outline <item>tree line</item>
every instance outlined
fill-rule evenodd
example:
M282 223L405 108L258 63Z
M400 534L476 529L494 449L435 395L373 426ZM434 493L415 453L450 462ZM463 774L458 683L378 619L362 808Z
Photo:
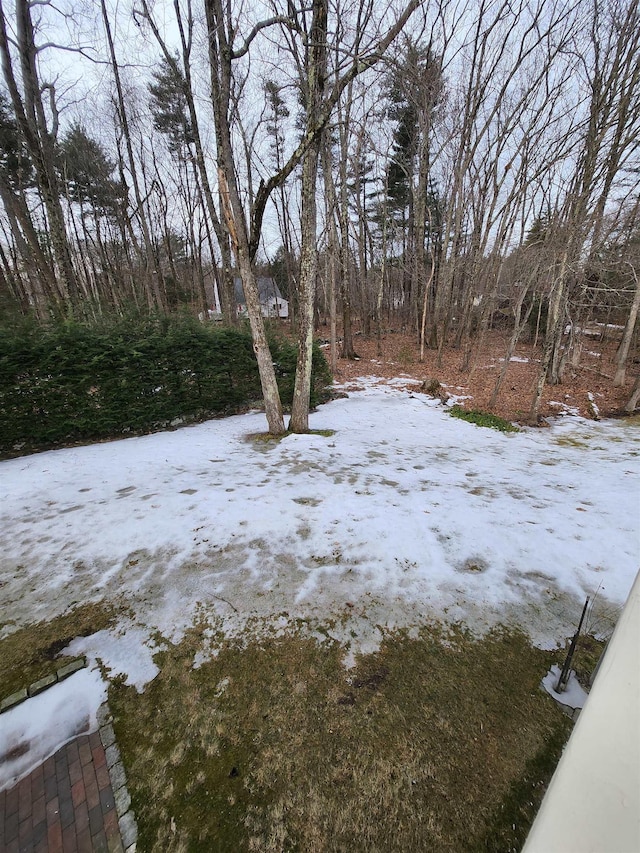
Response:
M508 357L525 331L534 328L542 347L541 365L530 412L535 420L545 383L560 383L566 368L580 363L584 326L594 318L623 325L614 383L624 385L640 304L639 261L640 12L637 0L536 0L378 4L370 0L313 0L306 5L270 0L260 4L214 0L135 0L124 7L105 0L80 9L70 3L0 0L0 58L4 84L0 91L0 297L3 305L47 319L52 313L122 311L131 303L161 313L186 304L201 312L215 306L227 326L236 323L234 276L241 276L270 432L283 433L285 423L258 295L256 271L273 274L290 302L299 346L290 429L308 430L313 330L319 316L330 324L331 358L355 356L352 329L357 316L365 334L378 333L391 321L415 332L423 359L428 349L439 357L446 345L460 348L462 370L468 370L489 329L498 322L511 331Z

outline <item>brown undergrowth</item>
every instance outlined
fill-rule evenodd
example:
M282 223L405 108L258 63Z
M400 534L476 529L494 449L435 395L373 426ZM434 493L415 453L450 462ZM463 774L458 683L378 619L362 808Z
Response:
M337 383L352 382L362 376L378 376L386 380L402 376L421 381L433 377L437 378L450 394L472 397L464 405L491 412L510 421L524 422L528 416L540 365L541 347L524 342L518 344L508 370L495 406L490 407L489 403L496 380L502 367L509 336L500 330L487 333L482 346L477 341L468 371L462 371L463 350L446 346L440 355L434 350L426 348L424 361L420 362L420 349L415 335L395 329L387 329L382 336L380 353L375 335L367 337L357 332L354 339L358 360L339 359L335 379ZM583 417L593 417L590 393L602 417L619 416L630 397L639 368L630 358L625 385L619 389L613 387L617 341L589 339L584 344L579 368L567 367L562 385L546 386L539 414L544 417L556 416L564 406L576 409ZM328 337L328 328L321 326L318 331L321 338Z

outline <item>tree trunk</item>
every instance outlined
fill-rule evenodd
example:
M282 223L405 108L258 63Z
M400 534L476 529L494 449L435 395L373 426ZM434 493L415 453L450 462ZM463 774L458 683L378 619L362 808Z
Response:
M616 358L617 367L613 382L614 387L620 387L625 383L626 365L630 346L633 335L640 306L640 280L633 266L629 263L635 282L635 291L633 300L625 326L621 343Z
M303 160L302 183L301 261L299 287L298 352L292 409L289 430L298 433L308 432L311 379L312 371L313 325L317 268L317 239L316 235L317 215L316 190L318 162L323 137L319 134L308 148ZM307 70L307 129L314 126L321 103L326 73L326 49L328 0L313 0L310 39L311 44Z
M50 239L57 271L64 294L74 300L78 297L77 284L63 218L55 163L55 142L57 119L54 89L52 85L42 86L38 76L36 61L36 49L30 3L25 0L16 0L16 31L23 91L25 97L21 97L13 69L4 14L4 10L0 7L0 57L3 73L13 106L17 124L34 166L47 217ZM53 115L53 129L49 130L42 100L43 91L49 91Z
M316 202L316 180L319 151L319 140L308 149L303 161L302 186L302 244L299 286L298 339L298 351L291 418L288 430L297 433L309 432L309 407L312 369L313 326L317 265L316 226L317 215ZM319 0L320 5L325 0Z
M331 371L335 374L337 367L337 303L338 247L338 241L335 214L336 205L335 190L331 168L331 154L329 144L329 134L325 134L323 138L322 155L322 164L324 180L326 205L326 220L328 224L328 240L327 251L329 263L329 301L330 323L330 353Z
M5 182L0 171L0 196L15 240L29 275L29 279L34 285L32 295L35 303L36 311L39 315L45 311L47 301L59 302L63 294L59 290L55 274L42 250L28 210L23 198L15 196Z
M530 420L532 424L536 425L542 395L554 355L557 351L562 334L561 326L563 317L561 309L564 304L567 271L568 265L568 252L564 252L559 272L549 299L549 308L546 331L540 370L536 384L530 412Z
M638 401L640 400L640 376L638 376L631 397L625 407L625 411L630 414L634 412L638 405Z
M231 136L230 117L230 105L232 85L231 66L231 49L227 39L226 20L221 0L206 0L205 7L209 44L209 60L218 162L218 171L222 208L234 250L242 282L258 365L269 432L274 435L285 434L284 417L272 358L266 337L252 261L247 225L238 186Z
M346 124L348 124L352 100L352 86L348 86L346 114L341 116L340 127L340 189L338 210L340 234L340 283L342 306L343 336L341 358L352 359L358 358L353 345L353 338L351 304L351 255L349 245L349 216L347 178L348 144Z
M512 356L514 352L520 335L527 323L533 307L533 302L531 301L522 320L522 308L524 300L529 288L526 286L521 292L516 304L514 328L506 351L502 367L499 375L497 379L488 405L490 410L494 407L497 401L499 393L508 370Z
M236 255L239 271L241 276L253 341L253 348L257 359L266 416L270 434L279 435L286 433L281 402L272 357L267 340L259 300L258 288L251 262L246 247L239 247Z

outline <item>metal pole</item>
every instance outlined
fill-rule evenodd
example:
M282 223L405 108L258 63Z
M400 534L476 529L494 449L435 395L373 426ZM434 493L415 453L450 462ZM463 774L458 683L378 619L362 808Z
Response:
M572 659L575 651L577 640L581 630L589 602L589 598L587 596L583 609L578 628L572 639L567 656L555 688L555 692L559 693L563 692L568 681Z

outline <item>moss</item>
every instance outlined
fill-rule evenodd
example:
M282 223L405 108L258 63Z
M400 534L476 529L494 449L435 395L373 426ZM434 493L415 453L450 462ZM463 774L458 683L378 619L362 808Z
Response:
M257 447L261 449L265 447L274 446L287 437L295 433L287 431L280 435L273 435L267 432L253 433L246 435L246 440L254 443ZM311 429L305 434L316 435L324 437L331 437L335 434L335 430L327 429L319 430Z
M17 690L27 686L45 675L52 674L61 665L58 656L60 651L78 636L87 636L109 626L115 618L114 609L101 603L91 603L77 607L47 622L41 622L21 628L0 640L0 698L4 698Z
M513 424L495 415L477 410L467 410L457 405L453 405L449 411L452 416L474 424L478 426L491 428L503 432L519 432L519 429Z

